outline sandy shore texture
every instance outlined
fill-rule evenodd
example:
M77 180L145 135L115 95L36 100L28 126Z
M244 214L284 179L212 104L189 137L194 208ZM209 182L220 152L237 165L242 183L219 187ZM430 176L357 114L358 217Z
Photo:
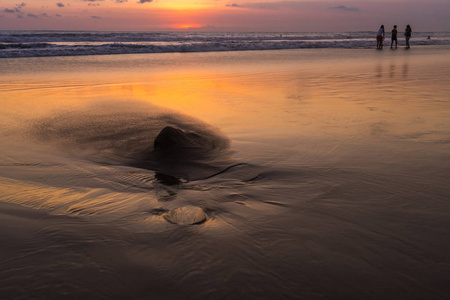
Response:
M450 150L450 49L446 46L376 51L372 49L304 49L296 50L122 55L0 59L0 285L0 299L446 299L450 293L450 238ZM159 138L168 146L174 140L181 147L154 150L154 140L166 126L169 137Z

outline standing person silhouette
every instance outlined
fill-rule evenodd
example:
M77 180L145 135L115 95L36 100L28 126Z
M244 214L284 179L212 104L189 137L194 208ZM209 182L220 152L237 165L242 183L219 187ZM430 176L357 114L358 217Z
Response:
M406 43L406 48L409 49L410 47L410 43L409 43L411 36L412 30L409 24L406 27L404 35L405 35Z
M385 35L384 25L381 25L380 29L378 30L377 37L377 49L382 49L383 47L383 42Z
M392 33L391 38L391 44L390 48L392 49L393 48L393 44L395 40L395 48L397 48L397 25L394 25L393 30L390 32Z

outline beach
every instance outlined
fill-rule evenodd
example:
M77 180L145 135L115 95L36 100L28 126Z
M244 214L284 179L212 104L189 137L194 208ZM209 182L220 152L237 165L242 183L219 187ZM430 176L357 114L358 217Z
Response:
M450 220L450 149L450 59L449 45L413 46L409 49L337 49L331 48L240 51L0 58L0 299L416 299L444 299L449 296L450 260L448 256ZM155 140L167 125L210 142L212 150L185 154L182 150L175 164L165 153L155 155Z

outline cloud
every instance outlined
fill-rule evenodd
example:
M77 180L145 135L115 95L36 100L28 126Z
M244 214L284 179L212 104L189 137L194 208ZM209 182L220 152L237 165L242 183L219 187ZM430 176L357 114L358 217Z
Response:
M61 17L63 16L59 14L55 14L56 17Z
M129 0L115 0L116 3L124 3L128 1Z
M262 2L246 3L244 7L248 8L263 10L298 10L304 7L305 7L305 3L306 2L290 1L276 1L274 2ZM307 7L309 5L307 4L306 4Z
M203 25L205 26L201 26L193 27L183 28L183 30L198 30L202 31L207 30L214 30L216 27L213 25Z
M230 7L242 7L242 6L236 3L232 3L234 4L228 4L225 6Z
M98 16L91 16L91 18L96 19L102 19L102 17Z
M16 7L16 9L20 9L25 6L26 6L26 3L22 2L21 4L17 4Z
M34 14L28 13L30 14L27 14L28 17L33 18L38 18L38 16Z
M153 1L154 0L140 0L137 2L142 4L145 3L149 3Z
M12 9L5 8L3 11L3 12L8 13L21 13L21 10L25 5L26 7L26 3L22 2L21 4L16 4L14 8Z
M192 27L186 29L190 30L207 31L212 31L216 30L216 26L212 25L204 25L206 26Z
M59 2L55 4L57 5L55 6L61 7L61 8L65 6L63 3Z
M331 7L328 9L341 10L351 12L361 11L358 8L354 7L349 7L341 5L339 5L341 6Z

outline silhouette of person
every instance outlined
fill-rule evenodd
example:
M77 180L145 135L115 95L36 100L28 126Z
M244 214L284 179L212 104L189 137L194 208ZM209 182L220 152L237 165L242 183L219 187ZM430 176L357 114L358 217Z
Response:
M405 35L406 43L406 48L409 49L410 47L410 43L409 43L411 36L412 30L409 24L406 27L404 35Z
M394 25L394 26L391 32L392 33L391 38L391 44L390 48L392 49L394 41L395 43L395 48L397 48L397 25Z
M377 49L382 49L383 47L383 42L385 35L384 25L381 25L380 29L378 30L377 37Z

